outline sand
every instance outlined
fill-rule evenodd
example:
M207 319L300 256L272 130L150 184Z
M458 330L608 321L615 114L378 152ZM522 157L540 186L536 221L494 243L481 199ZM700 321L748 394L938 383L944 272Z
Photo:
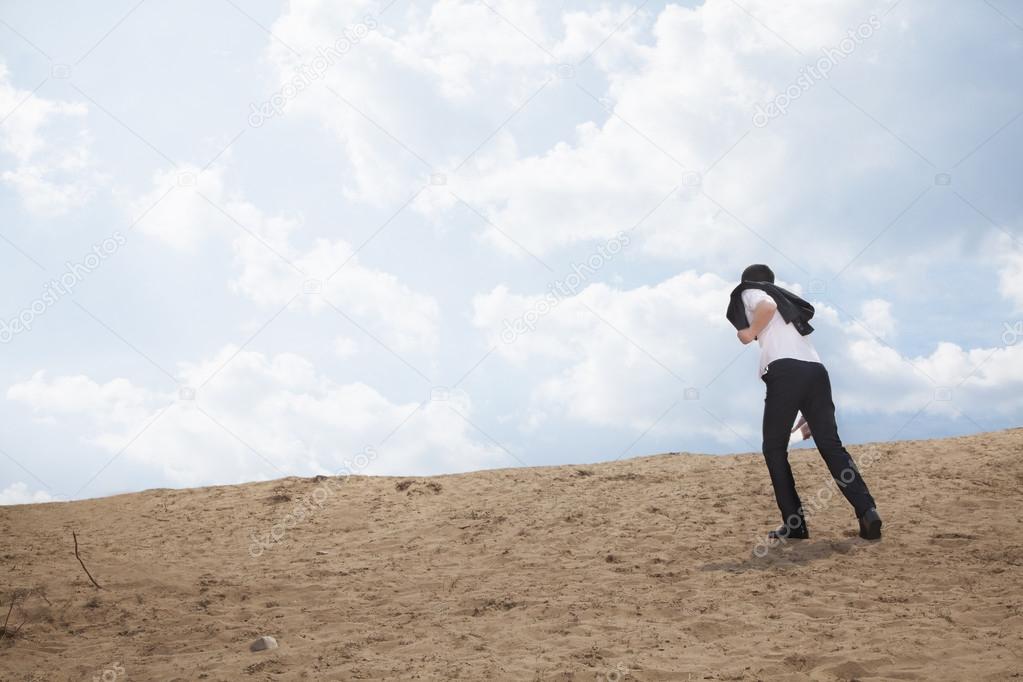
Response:
M944 440L870 444L852 448L885 518L884 540L871 543L855 536L852 511L838 494L810 517L811 540L766 549L755 541L778 519L760 455L711 456L670 454L595 465L501 470L427 478L289 479L237 486L152 491L85 501L0 508L0 620L18 596L7 630L20 629L0 641L0 680L354 680L358 679L571 680L1002 680L1023 676L1023 429ZM791 458L804 501L827 497L827 471L814 450L801 450ZM103 589L94 588L73 554L72 530L78 533L82 560ZM262 634L276 637L279 648L251 653L249 645Z

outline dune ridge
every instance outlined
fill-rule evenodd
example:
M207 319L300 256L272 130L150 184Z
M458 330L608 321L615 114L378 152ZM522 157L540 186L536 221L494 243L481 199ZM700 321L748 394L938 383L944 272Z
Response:
M798 450L791 457L802 496L822 501L809 520L811 540L766 549L756 542L778 517L761 455L712 456L669 454L599 464L498 470L434 477L293 478L234 486L144 492L68 503L1 507L0 620L16 600L0 650L0 680L354 680L358 679L579 680L1003 680L1023 677L1023 428L942 440L875 443L851 447L886 519L884 540L875 544L856 538L853 514L840 495L823 492L831 483L816 451ZM251 653L248 645L261 634L275 637L280 648ZM82 559L103 590L94 587L73 554L72 530L78 535Z

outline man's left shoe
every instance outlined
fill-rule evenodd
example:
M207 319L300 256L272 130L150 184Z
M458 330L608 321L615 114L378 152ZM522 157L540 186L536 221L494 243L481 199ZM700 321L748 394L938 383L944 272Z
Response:
M776 529L768 532L768 539L773 540L800 540L809 538L809 532L804 522L798 526L792 527L787 525L783 525Z
M881 539L881 533L882 521L875 508L870 508L859 520L859 525L860 529L859 534L860 537L868 540L877 540Z

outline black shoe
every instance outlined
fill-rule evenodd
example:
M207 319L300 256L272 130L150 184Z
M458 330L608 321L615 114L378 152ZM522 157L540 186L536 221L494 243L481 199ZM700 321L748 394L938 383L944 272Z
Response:
M805 524L793 527L787 525L783 525L776 529L768 532L768 539L775 540L800 540L809 538L808 529Z
M859 525L860 529L859 534L860 537L868 540L877 540L881 539L881 533L882 521L875 508L870 508L859 520Z

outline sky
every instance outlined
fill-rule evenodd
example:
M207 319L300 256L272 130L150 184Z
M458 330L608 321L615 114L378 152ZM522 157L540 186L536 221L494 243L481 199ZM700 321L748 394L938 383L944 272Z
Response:
M814 342L831 376L845 443L944 437L1019 426L1023 408L1023 215L1019 185L1023 156L1023 7L1006 0L602 2L519 0L110 1L103 3L6 1L0 16L0 504L78 499L153 488L210 485L320 474L423 475L495 468L593 462L665 452L758 452L764 387L756 377L757 348L741 346L723 312L745 265L768 262L782 283L816 306Z

